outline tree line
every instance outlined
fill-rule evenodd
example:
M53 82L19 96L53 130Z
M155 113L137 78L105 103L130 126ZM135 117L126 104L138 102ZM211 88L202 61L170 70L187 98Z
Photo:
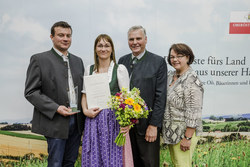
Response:
M21 124L15 123L17 124L8 125L1 128L0 127L1 130L12 131L28 130L31 130L31 127L27 125Z

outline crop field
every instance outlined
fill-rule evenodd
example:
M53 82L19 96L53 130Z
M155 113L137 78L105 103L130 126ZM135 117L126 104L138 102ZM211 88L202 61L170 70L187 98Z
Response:
M233 127L237 127L237 123L238 124L242 122L246 122L244 121L227 121L229 122L224 122L212 123L208 123L204 125L209 126L210 126L211 130L216 129L221 129L225 127L225 125L229 124Z
M193 167L246 167L250 167L250 148L249 150L250 145L249 140L239 140L237 141L217 143L208 143L197 145L193 158ZM47 167L46 156L45 159L37 158L33 158L23 159L12 161L10 166L15 166L22 167L31 166L29 167L36 166L43 167ZM161 167L173 167L173 164L171 162L169 152L167 147L161 147L160 157L160 161ZM81 167L81 154L79 157L74 167ZM0 163L0 167L2 162L7 160L2 159Z
M207 137L214 138L214 140L209 141L207 140L204 142L197 145L193 158L193 167L250 167L250 142L249 138L250 136L250 132L240 132L241 135L248 136L239 140L221 140L226 136L230 135L233 132L207 132L202 135L203 139ZM47 167L47 142L45 141L43 136L38 136L33 134L29 131L16 132L6 131L0 131L0 167L3 167L7 166L12 167L34 167L32 166ZM160 153L160 167L173 167L170 157L168 149L166 146L162 146ZM79 156L77 161L75 167L81 167L81 147L79 150Z
M6 135L0 134L0 155L7 155L18 156L22 156L28 153L33 153L36 155L34 156L39 156L40 153L47 154L47 142L43 140L29 139L25 138L17 137Z

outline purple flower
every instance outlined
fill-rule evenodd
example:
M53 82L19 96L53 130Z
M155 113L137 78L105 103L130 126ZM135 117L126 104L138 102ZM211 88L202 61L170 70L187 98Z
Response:
M131 122L135 124L135 122L136 124L138 120L133 118L129 120L131 121Z
M132 105L128 105L128 106L131 110L133 107Z
M122 103L118 106L124 110L126 106L126 105Z
M145 110L149 110L148 109L147 105L144 106Z
M120 96L122 93L117 92L115 95L116 96Z

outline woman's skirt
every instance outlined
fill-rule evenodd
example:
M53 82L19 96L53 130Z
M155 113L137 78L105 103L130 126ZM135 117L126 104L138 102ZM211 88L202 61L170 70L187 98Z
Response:
M114 112L110 109L103 109L94 119L86 117L85 124L84 133L82 141L82 167L123 167L123 148L116 145L114 141L119 133L120 127L116 119Z

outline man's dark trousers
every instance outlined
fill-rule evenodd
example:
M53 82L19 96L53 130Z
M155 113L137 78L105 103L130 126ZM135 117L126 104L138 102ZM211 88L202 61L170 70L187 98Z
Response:
M48 151L49 155L48 160L48 167L74 167L74 163L76 160L78 156L79 147L81 138L81 136L78 132L76 121L75 122L76 117L77 116L73 115L71 116L70 117L69 131L69 135L68 139L58 139L54 138L46 137L48 145ZM63 162L62 160L63 158Z

